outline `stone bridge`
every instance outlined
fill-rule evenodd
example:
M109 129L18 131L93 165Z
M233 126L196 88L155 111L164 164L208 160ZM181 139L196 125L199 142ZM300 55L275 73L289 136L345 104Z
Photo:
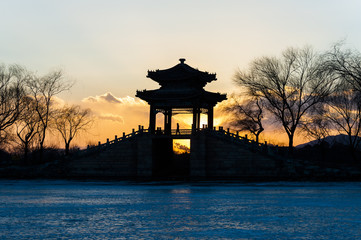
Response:
M69 177L76 178L160 178L165 177L169 178L176 177L202 179L222 178L227 179L260 179L274 178L292 173L292 167L289 162L278 155L278 147L270 146L265 143L257 143L228 129L224 131L222 127L210 129L206 128L202 129L172 129L170 133L166 133L159 128L153 133L140 125L138 130L131 133L118 138L116 135L112 141L108 140L103 144L99 142L97 146L92 146L75 154L68 163L67 173ZM173 139L190 139L190 154L176 155L173 151Z

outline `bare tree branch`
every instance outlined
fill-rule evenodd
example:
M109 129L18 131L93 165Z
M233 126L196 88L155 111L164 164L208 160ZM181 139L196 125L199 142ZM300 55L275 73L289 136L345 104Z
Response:
M230 99L230 104L224 107L222 110L230 115L230 125L234 128L240 131L247 131L254 135L258 144L259 141L259 136L264 130L262 123L262 120L264 116L263 107L260 99L258 98L240 99L242 98L232 95Z
M28 154L33 143L40 130L40 120L38 115L35 109L37 104L33 98L29 96L24 96L22 100L22 105L24 106L19 116L19 119L15 122L16 128L16 134L20 142L21 147L23 148L24 154L24 159L26 163L28 160Z
M347 49L343 49L343 42L339 42L334 45L331 50L326 53L325 56L326 62L325 60L324 68L330 72L331 72L341 79L348 82L352 85L354 90L361 92L361 54L357 50Z
M26 70L22 67L18 65L14 65L6 66L2 64L0 66L0 142L3 142L5 137L7 134L5 132L7 128L13 125L18 118L22 106L21 104L21 100L24 95L24 88L23 84L28 78L28 74Z
M237 72L235 82L239 85L246 88L249 96L260 97L265 103L265 107L282 125L289 138L289 146L290 152L292 152L294 135L297 128L301 122L304 115L313 107L321 102L332 92L334 79L332 78L331 73L327 73L321 70L323 59L318 55L313 52L310 48L297 49L291 48L284 51L281 58L268 57L264 57L255 60L251 63L249 72Z
M68 156L71 141L78 135L80 131L84 131L88 129L91 125L93 121L90 115L91 113L89 109L82 109L78 106L65 106L57 112L54 116L55 124L55 128L57 129L65 143L65 152Z
M35 111L37 112L40 122L40 129L38 133L39 137L40 152L40 156L42 159L42 156L46 134L52 114L54 113L52 106L54 96L64 91L69 90L73 83L67 82L64 80L62 71L54 71L44 76L40 77L33 75L33 77L27 82L27 86L29 90L31 95L36 102Z
M344 133L348 136L349 142L349 147L352 155L355 160L355 152L359 145L361 140L360 136L361 126L361 107L360 94L354 90L352 85L345 81L338 84L336 92L329 97L327 103L328 111L325 115L332 123L334 128L340 133Z

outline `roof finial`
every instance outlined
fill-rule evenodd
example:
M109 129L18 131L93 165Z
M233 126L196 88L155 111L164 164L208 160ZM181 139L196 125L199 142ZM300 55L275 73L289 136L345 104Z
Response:
M185 58L181 58L178 60L182 63L180 64L184 64L184 63L186 59Z

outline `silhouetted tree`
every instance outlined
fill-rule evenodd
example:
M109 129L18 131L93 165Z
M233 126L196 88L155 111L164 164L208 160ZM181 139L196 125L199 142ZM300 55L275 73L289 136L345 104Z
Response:
M326 114L326 116L332 123L335 129L340 133L345 133L348 137L349 141L349 145L350 151L354 159L356 159L355 152L359 145L361 140L360 136L361 126L361 101L360 94L354 90L352 85L348 82L340 82L337 87L337 91L329 97L327 102L329 110Z
M53 71L46 75L41 77L33 76L33 78L26 82L29 89L31 95L36 103L35 110L37 113L40 121L40 125L38 134L39 138L40 155L41 161L42 157L44 148L44 143L51 116L54 112L54 109L52 108L53 100L54 96L64 91L69 90L72 85L72 83L64 81L63 74L61 71Z
M90 126L93 121L90 115L90 109L82 109L78 106L64 106L63 108L58 110L54 116L55 124L56 129L58 130L65 144L65 154L68 155L71 142L78 133L85 130Z
M268 57L263 57L255 60L251 63L249 72L239 71L236 75L236 83L245 88L250 96L261 98L265 103L266 108L276 119L283 127L288 136L289 144L288 143L290 154L293 150L293 143L295 132L301 121L303 116L313 107L323 101L332 91L332 79L329 72L325 71L321 71L323 60L309 48L298 49L290 48L283 52L282 58Z
M19 119L15 122L16 128L16 133L19 140L24 153L24 161L27 162L28 158L29 149L34 141L35 137L38 135L40 128L40 120L38 115L36 111L36 102L32 97L28 96L24 96L22 100L23 108L19 116Z
M332 125L330 121L327 117L326 115L327 113L327 109L325 108L325 104L321 104L323 105L318 105L317 107L310 110L310 111L303 120L302 123L302 129L305 133L306 137L317 140L318 144L322 144L323 140L328 136L330 135L330 132L332 128Z
M264 114L262 104L260 99L258 98L241 99L234 95L232 95L229 102L229 105L225 106L222 110L226 112L230 115L230 125L234 128L240 131L247 131L254 135L257 143L259 142L259 136L264 130L262 123L262 121Z
M0 143L6 140L6 139L9 134L5 132L7 128L13 125L18 118L22 106L21 104L21 100L24 95L24 91L23 84L28 77L27 71L22 67L18 65L13 65L7 66L1 63L0 68Z
M325 69L333 73L337 76L344 81L346 81L351 84L352 88L361 93L361 54L357 50L345 49L343 47L343 43L341 42L334 45L330 51L325 54L325 58L326 60L324 65Z
M306 137L312 140L316 140L317 144L316 148L321 155L317 157L317 161L319 164L327 162L327 152L328 144L324 139L329 136L332 129L332 125L331 121L327 118L325 114L327 113L327 108L325 108L325 103L318 105L309 112L304 118L302 122L301 128Z

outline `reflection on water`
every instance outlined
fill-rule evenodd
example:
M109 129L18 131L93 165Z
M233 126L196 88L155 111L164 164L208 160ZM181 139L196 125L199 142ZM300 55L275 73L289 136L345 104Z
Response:
M80 182L58 181L4 181L0 182L0 239L153 239L290 239L356 239L361 237L361 183L289 183L239 184L170 184L166 185L158 183L150 184L137 184L120 182Z

